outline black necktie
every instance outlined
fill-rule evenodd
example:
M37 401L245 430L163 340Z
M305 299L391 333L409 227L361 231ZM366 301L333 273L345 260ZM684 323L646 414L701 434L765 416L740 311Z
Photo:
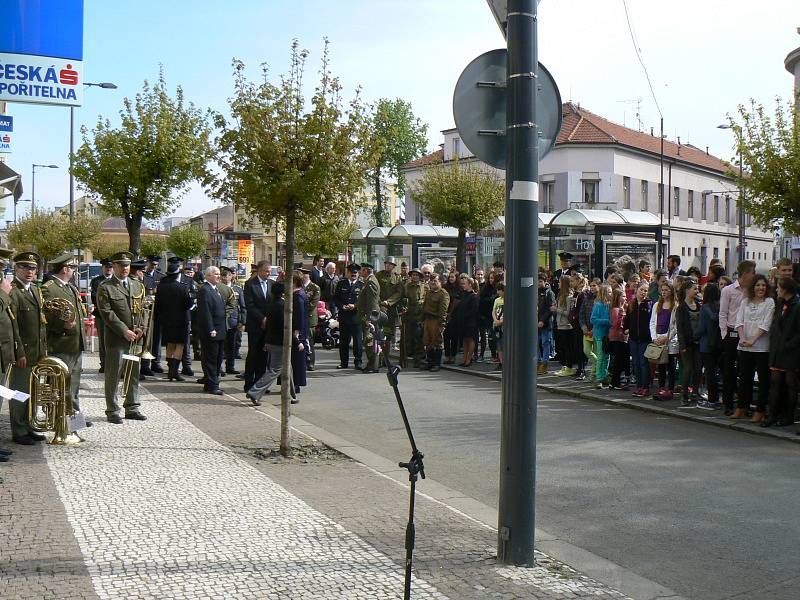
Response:
M128 288L128 281L126 280L127 281L123 281L123 285L127 292Z

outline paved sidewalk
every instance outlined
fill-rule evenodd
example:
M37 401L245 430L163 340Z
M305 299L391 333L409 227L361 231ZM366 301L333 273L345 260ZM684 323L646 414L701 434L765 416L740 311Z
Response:
M622 391L609 389L597 390L593 382L585 381L578 381L573 377L559 377L554 375L554 371L560 368L560 364L553 362L548 375L537 375L537 386L543 390L575 397L679 418L756 435L766 436L794 443L800 443L800 435L795 434L795 427L776 427L764 428L745 420L732 420L724 415L721 410L712 411L682 407L677 394L673 401L656 401L649 398L636 398L631 395L631 390ZM460 354L453 365L442 365L443 369L469 374L498 381L502 380L502 374L495 369L496 365L488 360L479 363L475 362L468 368L457 366L462 362ZM794 424L800 429L800 424Z
M10 463L0 466L3 521L11 525L0 534L0 570L3 598L351 598L378 599L402 596L403 539L408 495L394 480L328 449L315 440L296 434L297 459L274 458L269 450L277 448L278 423L265 411L257 411L241 402L240 383L227 377L223 387L232 394L219 398L201 394L195 383L171 384L161 379L149 380L142 392L142 409L149 421L114 426L103 421L102 384L91 359L85 361L81 401L96 426L83 432L86 442L75 448L43 446L19 449ZM413 598L427 599L508 598L627 598L621 594L540 553L536 569L500 568L494 559L494 532L485 525L438 502L419 497ZM324 387L314 391L314 381L302 394L324 394ZM0 433L6 440L9 428L3 424Z

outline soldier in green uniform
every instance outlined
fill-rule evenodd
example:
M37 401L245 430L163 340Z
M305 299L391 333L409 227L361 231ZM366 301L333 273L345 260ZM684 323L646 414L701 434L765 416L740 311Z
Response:
M119 414L120 408L116 397L121 376L122 355L128 352L131 343L145 333L135 328L134 321L139 318L136 313L140 310L145 297L145 286L137 279L129 278L132 255L127 252L119 252L111 257L114 274L99 286L97 296L98 305L105 325L105 346L106 350L105 383L106 415L109 422L122 425L122 419ZM126 419L147 420L139 409L139 363L135 362L128 392L123 404Z
M381 330L373 325L369 319L371 314L380 309L380 285L373 271L373 265L366 263L361 264L361 274L363 285L358 296L356 309L358 318L362 328L364 344L363 344L367 359L363 373L377 373L379 366L380 341L382 337Z
M6 248L0 248L0 378L0 383L7 386L6 376L11 374L11 369L18 359L24 357L16 319L12 311L10 294L12 290L11 282L4 276L4 270L10 262L13 251ZM7 462L13 451L0 447L0 462ZM4 399L0 398L0 410Z
M442 276L434 273L430 278L424 300L422 312L424 320L423 325L423 343L426 349L428 366L431 371L439 371L443 350L443 334L447 319L447 312L450 301L449 293L442 287Z
M46 325L45 315L42 310L43 300L39 289L35 282L40 259L39 255L33 252L24 252L14 256L15 269L10 296L12 311L16 319L23 352L12 369L11 388L30 394L30 379L31 369L47 354ZM44 440L45 436L29 429L29 401L21 402L11 401L9 406L11 419L12 439L18 444L31 445Z
M388 354L395 339L395 334L398 323L398 304L403 296L403 283L399 274L395 272L396 265L395 258L390 256L385 258L384 265L384 270L375 275L380 285L380 304L381 310L388 316L388 324L383 329L384 338L382 344L384 352Z
M319 320L317 310L317 305L320 299L321 293L321 287L311 280L309 269L300 268L299 271L303 274L304 288L307 299L307 322L308 326L306 350L307 366L307 370L313 371L315 366L315 351L314 347L315 335L315 331Z
M413 356L413 365L416 369L421 367L424 359L424 352L422 341L423 304L427 288L421 281L422 274L418 269L412 269L409 274L409 278L404 287L404 307L401 314L401 366L405 366L408 355Z
M224 356L222 366L220 370L219 377L223 377L226 373L225 362L228 358L228 335L231 335L230 326L231 318L235 311L238 311L237 298L232 288L229 284L230 280L229 276L231 272L228 268L224 266L220 268L220 277L216 287L222 298L225 306L226 334L225 342L223 346L223 352Z
M45 311L47 323L47 342L48 354L62 360L69 367L70 377L69 397L75 410L80 412L79 389L82 366L82 353L85 349L85 341L82 323L86 315L84 306L80 299L80 293L71 282L77 263L71 254L66 253L49 261L52 276L41 288L44 303L59 299L69 304L72 318L65 321L60 310ZM87 420L86 425L91 427L91 422Z

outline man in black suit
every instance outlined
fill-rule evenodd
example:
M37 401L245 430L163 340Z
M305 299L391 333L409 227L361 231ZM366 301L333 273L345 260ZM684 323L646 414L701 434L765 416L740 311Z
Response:
M357 316L356 308L359 294L363 286L363 282L359 281L358 274L360 268L359 264L351 264L346 267L347 276L338 281L335 291L335 302L339 309L340 339L340 364L337 369L348 369L350 349L350 342L352 338L354 363L356 369L360 369L362 362L362 328Z
M321 287L321 281L325 273L325 262L323 256L319 255L315 255L312 267L310 274L310 278L312 282Z
M210 266L205 271L205 282L199 286L197 304L197 332L200 338L201 350L201 362L205 380L204 391L216 395L222 395L219 385L219 375L224 355L224 346L227 330L227 322L225 310L225 303L217 287L220 277L220 270L214 266Z
M271 271L271 265L269 261L263 260L256 264L256 274L245 283L244 290L244 295L247 314L245 328L248 335L248 351L245 362L244 389L246 393L252 386L264 373L268 366L268 356L264 347L263 336L266 325L266 310L273 282L269 278Z
M95 326L98 332L100 367L99 372L104 374L105 358L104 327L104 323L99 310L97 302L97 294L100 284L111 277L113 264L110 259L106 258L100 260L101 266L101 273L93 278L90 283L91 299L93 309L92 313L95 319Z

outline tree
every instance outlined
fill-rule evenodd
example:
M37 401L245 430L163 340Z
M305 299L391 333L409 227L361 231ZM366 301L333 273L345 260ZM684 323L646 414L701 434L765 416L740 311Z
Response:
M773 118L767 114L763 105L751 100L750 107L739 106L740 123L729 117L730 126L736 137L736 152L741 157L743 176L739 175L738 169L730 171L742 193L740 201L755 223L761 228L769 231L782 227L789 233L800 234L800 117L796 103L784 103L778 97Z
M369 120L358 91L347 106L343 105L341 82L330 73L328 41L325 41L319 80L308 107L303 91L303 75L308 54L295 39L291 48L290 72L276 83L270 82L267 67L262 68L263 81L256 84L246 79L244 63L234 60L234 92L230 102L231 122L218 114L215 120L220 130L218 141L220 152L219 162L224 175L217 180L217 195L243 208L254 220L263 223L276 222L285 231L286 257L293 257L299 230L306 241L314 227L325 227L341 215L351 215L357 207L357 198L365 183L367 170L375 164L369 140ZM282 374L280 453L286 457L291 454L289 420L289 388L292 384L289 369L292 315L292 282L290 276L286 283L286 298L284 314L284 362Z
M138 256L141 244L140 232L144 219L157 219L171 212L185 193L190 182L205 179L208 175L207 164L213 157L210 129L203 113L185 101L182 88L178 87L174 98L169 95L162 70L156 83L152 86L146 81L134 100L124 99L120 127L112 127L109 120L100 119L90 135L86 128L82 129L84 141L74 157L72 172L89 195L97 199L100 206L108 214L124 218L129 237L129 250Z
M308 254L327 256L335 256L346 249L350 235L358 228L353 213L343 214L335 214L323 215L318 219L299 220L296 229L296 244L299 251Z
M174 228L170 231L167 241L167 248L177 256L187 260L202 253L207 249L208 243L208 238L206 232L198 228L187 225L186 226Z
M46 261L66 251L76 249L83 250L90 247L100 238L102 229L102 221L98 218L85 215L75 215L75 220L71 221L63 215L51 212L37 210L28 216L21 219L9 228L9 242L19 249L29 249L36 250Z
M124 241L117 239L113 239L102 237L87 247L91 251L95 261L99 261L105 258L109 258L115 254L127 250L128 246Z
M376 226L384 226L389 220L389 213L382 190L382 181L386 178L396 179L398 196L403 196L405 192L404 174L399 171L400 166L418 157L427 149L427 125L414 116L411 104L399 98L392 100L382 98L377 103L372 121L372 140L377 152L376 164L370 175L373 185L376 200L374 214Z
M442 164L427 168L412 191L412 196L420 211L434 224L454 227L458 229L456 256L458 272L466 271L465 241L466 232L486 228L504 210L505 198L505 188L503 182L495 176L473 165L461 164L457 159L451 164Z
M161 235L156 235L151 234L141 236L141 243L140 252L142 256L161 256L168 248L168 237Z

